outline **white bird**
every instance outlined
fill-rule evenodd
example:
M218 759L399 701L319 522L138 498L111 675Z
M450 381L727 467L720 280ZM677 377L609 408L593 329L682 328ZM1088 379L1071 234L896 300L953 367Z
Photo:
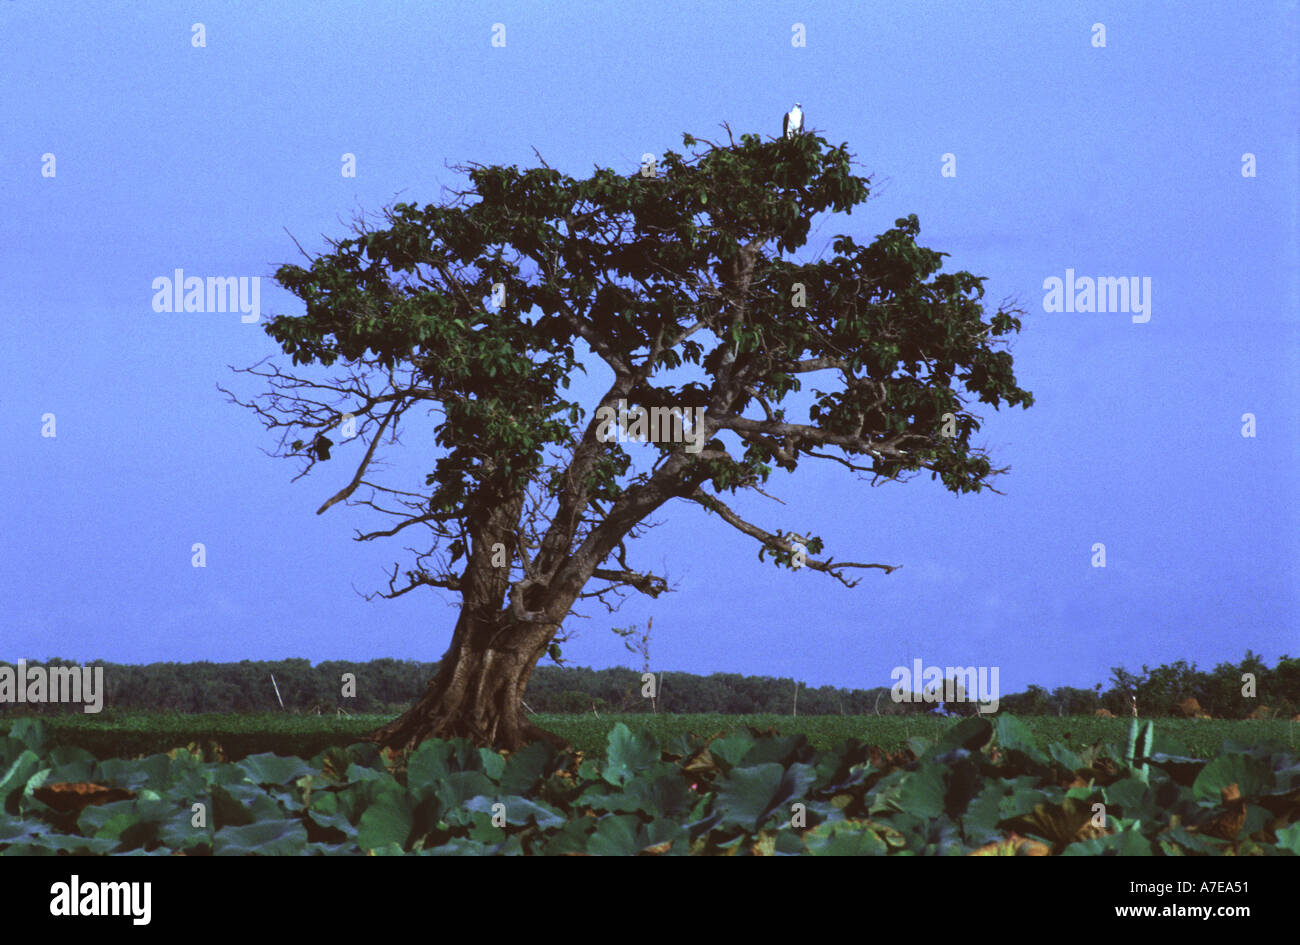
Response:
M785 137L789 138L802 131L804 117L802 112L800 103L796 102L792 110L784 116L783 131Z

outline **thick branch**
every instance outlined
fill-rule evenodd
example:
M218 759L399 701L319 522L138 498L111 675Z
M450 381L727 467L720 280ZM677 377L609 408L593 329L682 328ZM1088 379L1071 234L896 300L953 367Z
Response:
M655 598L668 590L668 584L664 578L649 573L642 573L629 570L611 570L598 568L593 571L593 577L603 580L613 582L613 586L630 586L643 593Z
M705 508L718 513L722 519L740 531L759 540L764 546L776 551L787 553L791 551L789 541L779 533L772 533L748 522L719 500L697 487L695 491L687 497ZM890 573L902 566L868 563L833 562L833 558L824 561L807 558L802 563L806 567L829 574L848 587L855 587L859 582L849 580L838 572L845 568L875 568Z

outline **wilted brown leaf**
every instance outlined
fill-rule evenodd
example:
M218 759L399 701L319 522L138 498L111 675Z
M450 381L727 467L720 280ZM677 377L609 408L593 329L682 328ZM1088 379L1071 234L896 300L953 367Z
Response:
M36 798L54 809L62 811L78 811L92 805L101 805L116 801L132 799L137 795L129 790L82 782L60 782L43 786L34 790L33 794Z
M967 856L1044 856L1051 855L1051 848L1042 842L1013 833L1002 839L971 851Z
M1031 832L1051 841L1054 852L1058 853L1071 843L1105 835L1107 830L1093 825L1091 803L1077 798L1066 797L1061 805L1047 804L1037 804L1031 813L1019 816L1005 823L1016 831Z
M716 761L707 748L703 748L697 753L682 764L682 771L696 775L703 774L711 776L720 772L720 768Z
M1195 828L1199 833L1219 839L1228 840L1236 840L1244 824L1246 816L1246 804L1241 795L1238 784L1232 783L1221 789L1221 797L1225 810L1209 821Z
M873 767L882 770L905 766L916 758L910 749L905 748L893 753L884 750L874 745L867 747L869 759Z

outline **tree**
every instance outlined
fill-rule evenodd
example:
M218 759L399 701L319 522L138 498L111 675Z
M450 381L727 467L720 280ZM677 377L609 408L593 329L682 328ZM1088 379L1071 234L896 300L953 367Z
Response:
M388 515L388 527L357 533L357 541L424 534L405 570L395 563L382 598L430 587L460 595L461 611L440 670L411 709L371 737L382 745L406 749L431 736L462 736L507 749L538 738L562 742L528 722L519 705L531 674L577 603L597 599L610 607L630 589L655 598L670 588L667 579L629 564L628 545L668 503L691 503L749 535L779 567L807 567L852 586L850 569L895 570L895 565L821 559L822 539L750 523L719 496L762 487L775 465L790 472L814 457L881 483L927 471L955 494L982 490L1000 472L971 440L981 425L967 402L1030 406L1033 395L1017 387L1004 337L1021 328L1017 309L1000 309L985 321L981 276L939 272L945 254L918 246L919 222L910 215L863 247L845 234L834 239L832 257L804 262L794 259L818 213L848 213L868 197L868 180L852 174L850 151L811 134L766 141L728 131L725 145L683 136L688 155L668 151L660 164L628 177L604 168L578 180L549 167L462 166L470 186L443 205L399 203L385 210L383 230L356 221L353 238L329 242L332 251L277 270L277 282L305 302L305 314L272 317L264 328L296 365L347 366L341 375L318 380L258 364L243 371L267 380L271 390L245 405L280 435L278 455L299 459L306 476L322 458L310 445L330 432L334 463L356 471L317 514L342 501ZM394 444L431 409L442 412L431 433L438 457L421 490L376 478L378 448ZM570 379L595 364L603 393L585 404L568 392ZM809 374L817 377L806 422L787 416L785 406ZM657 410L611 420L623 404ZM659 436L645 429L657 416Z
M1098 693L1094 690L1065 686L1054 689L1050 698L1050 703L1055 706L1058 715L1092 715L1100 706Z
M1039 685L1031 684L1024 693L1006 696L1001 699L1001 706L1007 712L1018 715L1046 715L1050 713L1049 694L1045 688Z
M1204 695L1208 678L1205 674L1197 671L1194 664L1190 666L1183 659L1170 664L1163 664L1153 668L1143 665L1143 680L1137 687L1136 695L1140 710L1148 715L1173 715L1184 700Z
M636 627L622 628L612 628L614 633L624 638L624 643L627 651L641 655L643 662L642 675L651 675L650 650L650 640L652 628L653 618L649 618L645 631L638 631ZM650 698L653 713L657 714L657 695L658 681L662 674L653 678Z
M1128 715L1131 711L1131 700L1145 684L1146 670L1140 676L1132 673L1121 667L1111 667L1112 685L1102 697L1102 707L1107 709L1117 716Z

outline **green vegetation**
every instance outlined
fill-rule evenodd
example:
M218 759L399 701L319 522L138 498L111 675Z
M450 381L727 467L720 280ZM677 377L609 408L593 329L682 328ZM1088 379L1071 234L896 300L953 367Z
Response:
M51 746L42 722L20 719L0 744L0 855L102 854L267 855L637 855L1300 855L1300 757L1281 747L1226 743L1210 761L1195 758L1160 725L1129 737L1080 751L1042 742L1019 719L1005 715L950 723L933 739L913 737L908 748L891 754L852 740L818 751L803 734L770 735L740 730L718 738L662 737L615 723L596 755L563 753L539 742L509 754L471 746L465 739L427 741L407 757L365 744L329 749L309 760L259 753L235 762L205 761L184 749L137 760L98 759L80 748Z
M265 752L310 757L330 747L340 747L358 741L390 718L384 715L344 716L281 713L191 715L107 710L103 713L53 716L44 720L50 743L85 749L100 759L146 755L189 746L209 757L233 760ZM857 716L678 714L599 716L589 713L572 715L550 714L538 716L538 724L568 739L576 749L591 755L603 749L610 733L618 722L650 733L661 741L688 735L708 736L745 730L747 726L784 735L804 734L814 749L827 750L851 737L893 753L907 747L911 738L939 738L959 721L935 716ZM1275 742L1296 748L1300 724L1278 720L1247 721L1172 719L1160 721L1160 730L1177 738L1193 757L1210 758L1225 739L1252 744ZM1122 740L1129 730L1129 719L1026 717L1023 723L1042 741L1060 742L1076 752L1113 740ZM8 731L14 720L0 720L0 734Z
M314 665L306 659L228 663L161 663L133 665L92 662L105 667L105 705L118 710L167 710L188 713L281 712L270 678L274 674L287 710L396 715L408 708L438 671L439 664L381 659L364 662L329 661ZM1300 712L1300 660L1283 656L1271 667L1249 650L1239 663L1222 663L1209 673L1182 661L1134 672L1114 667L1110 689L1030 686L1026 692L1001 695L1000 710L1019 716L1090 716L1103 707L1117 716L1130 717L1132 696L1136 696L1142 718L1176 716L1179 704L1191 697L1214 719L1243 718L1264 706L1271 718L1290 718ZM659 674L658 709L679 715L704 713L789 715L796 684L794 678L718 673L705 676L670 671ZM532 676L524 699L536 713L611 712L638 713L650 709L650 701L642 696L642 672L620 667L598 670L582 667L540 666ZM935 705L924 702L893 702L888 686L867 689L811 688L799 683L798 710L805 715L926 715ZM22 712L51 717L67 713L82 714L79 706L26 705ZM341 698L341 681L345 673L355 676L355 697ZM1254 696L1243 695L1243 678L1248 673L1255 681ZM973 713L974 705L949 703L951 712ZM72 665L56 658L47 664Z

